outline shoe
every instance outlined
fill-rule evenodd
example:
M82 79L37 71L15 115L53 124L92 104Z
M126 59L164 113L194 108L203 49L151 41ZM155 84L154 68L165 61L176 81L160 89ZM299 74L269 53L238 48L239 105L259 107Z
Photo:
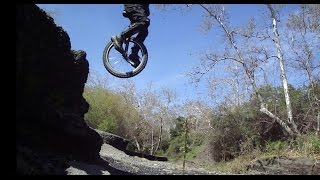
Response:
M139 58L140 59L140 57L138 55L138 54L133 53L129 55L129 59L133 62L132 66L135 68L137 68L139 66L140 62Z
M111 39L112 42L114 43L115 49L121 53L124 51L122 47L123 40L121 36L112 36Z

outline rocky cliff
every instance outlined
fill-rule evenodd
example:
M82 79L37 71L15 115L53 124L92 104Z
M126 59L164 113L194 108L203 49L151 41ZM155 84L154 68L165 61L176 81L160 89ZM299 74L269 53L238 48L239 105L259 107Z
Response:
M55 166L64 166L68 160L72 159L87 162L93 162L100 158L99 153L103 141L97 132L87 126L83 118L89 107L82 95L89 71L89 65L84 51L76 51L71 49L71 44L68 34L60 27L55 24L53 19L42 10L35 5L31 4L18 4L16 7L16 138L17 174L64 174L56 170Z

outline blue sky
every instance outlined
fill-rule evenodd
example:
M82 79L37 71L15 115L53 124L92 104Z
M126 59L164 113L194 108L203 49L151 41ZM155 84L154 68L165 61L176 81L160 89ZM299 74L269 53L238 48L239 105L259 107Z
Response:
M188 83L188 79L183 74L195 64L199 63L199 58L198 53L210 47L218 47L220 43L221 39L215 30L205 33L200 30L202 19L202 10L198 6L194 7L189 11L173 10L161 11L155 4L151 4L150 6L151 16L150 14L151 23L149 27L149 35L145 42L149 55L149 60L145 69L138 75L130 79L134 81L138 88L143 88L146 84L151 82L158 87L168 87L177 91L183 97L188 99L201 98L206 99L204 83L196 88ZM129 20L122 16L123 4L36 4L41 8L47 11L52 11L56 13L53 16L56 23L60 26L69 34L71 41L72 49L86 51L88 60L90 65L90 72L97 72L103 76L107 77L109 83L115 88L122 82L127 80L114 77L105 70L102 61L102 53L105 46L110 40L110 36L119 34L122 30L128 26ZM236 24L241 24L248 20L250 17L258 15L264 7L262 4L242 4L232 5L230 4L225 7L230 10L230 20Z

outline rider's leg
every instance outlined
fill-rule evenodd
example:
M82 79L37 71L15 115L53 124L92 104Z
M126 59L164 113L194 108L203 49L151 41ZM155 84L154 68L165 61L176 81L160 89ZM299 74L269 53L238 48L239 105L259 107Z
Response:
M138 18L134 16L131 18L130 19L131 23L129 27L122 32L119 36L112 36L111 39L114 43L115 44L115 48L119 51L123 51L122 46L123 41L126 37L130 37L137 33L140 33L136 36L138 37L139 36L138 40L143 40L142 43L148 34L147 29L149 23L147 22L149 21L138 21L142 18ZM140 49L137 49L137 53L138 51Z
M138 54L140 47L135 44L131 49L131 54L129 55L129 59L134 62L134 65L132 65L136 68L140 63L140 62ZM148 34L148 30L146 27L145 29L141 29L141 30L137 36L136 35L136 40L138 40L138 41L143 43L146 38Z
M139 32L138 37L140 33L142 31L147 31L148 25L149 27L149 22L147 21L139 21L131 23L131 25L126 29L122 32L120 36L123 38L128 37L130 37ZM142 35L142 37L140 39L145 39L147 35L149 33L145 33L145 35ZM143 36L144 36L145 36L144 38Z
M124 52L123 48L122 47L123 41L126 37L130 37L134 34L138 32L137 26L138 28L139 26L139 24L135 24L135 23L138 19L137 16L131 13L130 12L130 16L126 17L129 18L131 23L129 27L122 32L121 33L120 35L116 36L112 36L111 39L113 42L115 46L115 49L122 53Z
M136 40L142 43L143 43L146 38L148 34L149 19L146 17L145 16L133 15L130 19L132 23L126 30L121 33L121 36L126 37L130 37L135 34L138 33L137 37L136 35ZM129 59L134 63L133 66L134 67L136 68L140 63L139 56L138 57L139 46L135 45L134 45L131 50L132 50L130 56L129 54Z
M138 55L139 49L140 49L138 45L135 44L131 49L131 54L129 55L129 59L133 61L134 63L134 67L137 67L140 63L140 59ZM141 42L142 44L148 35L148 31L149 21L145 21L145 24L144 25L140 30L138 34L135 39L140 42Z
M142 22L144 23L143 26L140 27L140 30L138 34L135 39L140 42L143 43L148 35L148 27L150 24L149 20L147 21ZM135 44L132 48L132 53L133 53L137 54L139 50L139 47L136 45Z
M122 50L123 52L122 45L123 41L126 37L130 37L137 33L139 33L138 36L142 30L143 31L144 31L146 23L144 21L140 22L136 22L132 23L133 22L132 20L130 26L126 29L118 36L112 36L111 39L114 42L115 46L116 49L121 52ZM145 40L145 37L144 38Z

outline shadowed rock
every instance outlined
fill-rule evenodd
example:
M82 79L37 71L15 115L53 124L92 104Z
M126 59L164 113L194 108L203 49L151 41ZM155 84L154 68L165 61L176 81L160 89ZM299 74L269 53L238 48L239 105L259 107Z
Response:
M89 65L84 51L77 51L71 50L71 45L69 36L62 28L57 26L51 17L35 5L31 4L17 4L16 7L16 114L16 135L17 157L17 171L21 174L30 173L41 174L52 171L37 169L39 170L29 171L42 162L48 164L46 160L40 161L35 161L36 156L32 153L52 152L49 154L57 154L70 159L75 159L89 162L93 162L100 158L99 153L103 141L98 133L87 126L83 118L89 107L88 102L82 97L89 70Z

